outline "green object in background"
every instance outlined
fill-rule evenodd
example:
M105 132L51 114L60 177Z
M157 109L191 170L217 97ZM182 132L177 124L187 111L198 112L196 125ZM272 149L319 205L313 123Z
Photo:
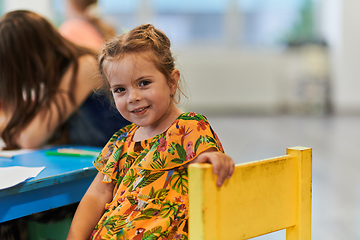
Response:
M64 218L63 220L54 222L52 223L41 223L33 221L29 221L28 230L29 228L29 240L65 240L67 236L71 224L72 218L68 217L69 218Z
M46 150L45 155L54 156L60 156L77 157L93 157L96 155L92 154L88 154L84 153L85 154L75 153L69 153L53 151L47 151Z
M312 41L317 39L315 20L315 0L302 0L302 6L299 13L300 15L298 20L290 30L285 36L285 41L288 43L300 43Z
M60 156L79 157L95 157L99 155L99 152L97 151L91 151L79 149L69 148L59 148L56 150L49 150L45 151L45 155Z

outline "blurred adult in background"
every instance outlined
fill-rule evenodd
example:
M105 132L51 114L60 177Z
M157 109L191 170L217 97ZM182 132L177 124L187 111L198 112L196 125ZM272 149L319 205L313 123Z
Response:
M102 87L94 51L74 44L61 36L51 23L38 14L28 11L14 11L3 15L0 21L0 109L0 132L7 149L30 148L37 148L47 144L74 144L79 145L102 146L109 140L113 133L129 123L114 108L106 95L94 92L94 90Z
M101 50L104 41L115 36L117 32L109 25L96 16L95 11L97 3L97 0L66 0L66 14L68 19L59 27L59 31L61 35L76 44L87 47L93 49L97 51Z

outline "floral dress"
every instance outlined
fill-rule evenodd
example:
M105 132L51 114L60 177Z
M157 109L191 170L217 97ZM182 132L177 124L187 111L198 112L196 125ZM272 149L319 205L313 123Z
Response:
M165 132L150 139L133 143L132 138L138 126L132 124L123 128L113 135L98 157L94 162L95 167L104 175L103 183L113 182L115 186L112 201L105 206L105 212L93 231L91 239L180 239L188 239L188 175L187 166L190 161L194 159L202 152L210 148L223 152L222 146L216 135L211 128L206 118L202 115L190 112L181 114Z

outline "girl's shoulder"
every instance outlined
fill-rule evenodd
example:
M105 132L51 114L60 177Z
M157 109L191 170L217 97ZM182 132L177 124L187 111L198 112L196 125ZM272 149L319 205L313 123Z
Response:
M179 126L184 126L192 127L190 126L197 127L203 125L208 125L209 123L207 119L204 115L198 113L192 112L187 112L181 114L170 127L169 129L175 128L179 128Z
M129 134L136 126L135 124L131 124L122 128L115 133L104 147L100 153L97 158L93 163L96 168L100 171L104 173L104 171L108 171L110 169L105 169L108 163L113 166L115 163L114 164L114 159L112 159L112 155L119 150L121 150ZM109 174L108 174L110 178L113 175Z
M190 121L207 121L207 118L203 115L198 113L192 112L187 112L183 113L176 119L183 122Z
M159 135L153 139L152 143L149 144L149 151L137 166L140 168L150 170L164 170L176 168L188 163L197 157L201 153L211 148L216 149L221 152L222 150L221 144L204 115L192 112L188 112L180 115L168 129L167 131Z
M132 123L120 129L116 132L113 135L110 139L107 145L116 143L120 141L122 141L123 142L130 133L135 129L136 125L133 123Z

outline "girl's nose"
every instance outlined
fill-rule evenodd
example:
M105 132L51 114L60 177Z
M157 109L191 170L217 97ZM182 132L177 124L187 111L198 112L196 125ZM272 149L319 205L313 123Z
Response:
M136 89L137 90L131 90L129 94L128 101L128 103L133 103L141 100L142 97L140 91Z

